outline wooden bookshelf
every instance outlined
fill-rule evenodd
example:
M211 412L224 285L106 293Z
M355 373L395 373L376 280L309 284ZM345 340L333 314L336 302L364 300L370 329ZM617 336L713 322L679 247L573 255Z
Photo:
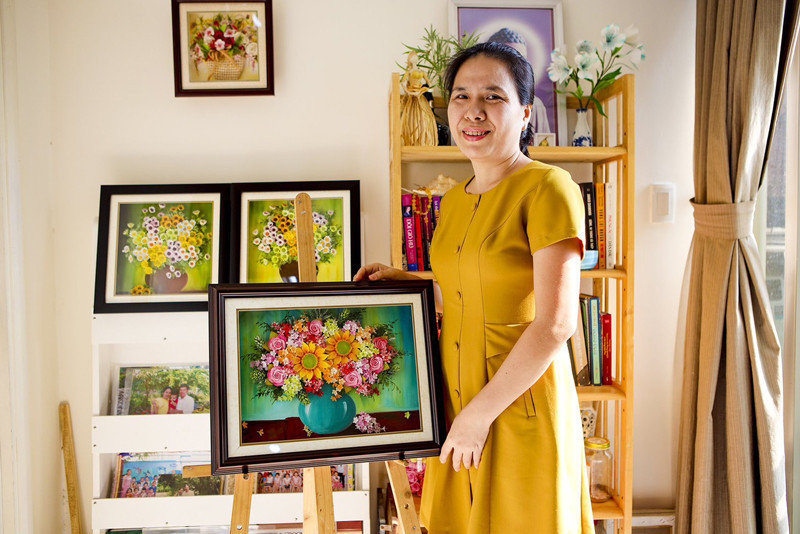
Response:
M613 317L613 366L614 386L578 387L579 400L599 403L597 434L610 439L614 458L612 501L594 505L595 519L615 519L615 533L631 534L632 512L633 363L635 188L635 127L634 118L635 102L634 75L625 75L597 96L607 114L605 118L593 109L591 120L596 147L530 147L531 158L548 163L590 164L594 183L615 181L617 188L617 253L615 269L581 271L581 278L591 284L593 293L600 297L601 309L611 312ZM469 162L457 147L402 147L400 127L400 91L399 74L393 74L390 101L390 141L391 145L390 190L391 262L394 267L401 268L403 264L403 226L401 206L402 187L414 187L403 176L409 172L409 164L426 165L435 177L437 165ZM432 272L415 272L418 277L434 279ZM577 101L568 98L567 109L576 109Z

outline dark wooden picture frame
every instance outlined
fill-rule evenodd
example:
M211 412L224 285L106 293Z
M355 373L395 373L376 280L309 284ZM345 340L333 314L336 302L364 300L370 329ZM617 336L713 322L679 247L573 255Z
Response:
M353 462L368 462L438 455L446 433L433 287L430 280L372 283L324 283L213 285L209 290L212 473L232 474L283 468L313 467ZM329 357L317 350L318 359L309 364L305 357L314 352L310 336L316 335L311 317L326 317L323 335L336 338L347 329L379 358L384 357L378 368L393 379L394 386L349 402L385 407L376 409L374 419L365 413L343 416L344 431L328 427L335 422L324 416L312 424L313 414L306 410L305 418L284 416L279 411L301 412L307 408L296 398L284 405L272 371L289 360L281 356L291 350L306 369ZM335 401L327 381L318 396L303 389L311 407L319 401L328 406ZM291 348L269 329L303 338L304 357L300 348ZM387 410L395 405L391 392L418 403L402 413ZM257 422L247 417L248 404L268 416ZM250 354L253 325L263 328L255 339L256 354ZM385 315L398 318L391 324L382 324L372 318ZM338 401L344 407L344 397L357 391L343 388ZM260 383L265 395L248 395L246 391L257 391ZM264 365L263 371L248 389L248 382ZM357 392L370 389L365 377ZM340 356L340 346L351 349L347 343L332 345ZM380 379L374 382L376 389L387 383ZM282 384L290 382L285 374L279 377ZM320 375L324 381L337 374L329 370L331 376ZM285 313L286 320L270 320ZM294 326L293 333L283 329L290 324ZM345 376L342 382L356 386ZM319 422L326 430L317 431ZM300 338L289 342L297 346Z
M265 238L268 223L260 224L250 218L251 202L256 207L270 203L274 206L280 203L292 203L298 193L305 192L311 196L313 209L318 203L327 205L320 214L314 213L315 219L320 216L321 230L333 228L334 232L326 231L336 240L342 240L329 250L319 250L323 255L318 263L318 281L350 281L362 263L360 204L360 182L356 180L337 180L331 181L266 182L232 184L232 218L231 263L230 267L231 281L245 283L286 282L297 281L296 253L288 258L289 264L280 262L267 273L265 267L257 265L254 255L259 254L263 262L269 262L269 254L260 251L269 249L257 242ZM256 213L260 220L261 211L256 208ZM248 276L251 271L260 273ZM255 230L259 235L252 235Z
M275 95L272 0L262 0L238 2L221 2L213 0L172 0L172 20L175 96Z
M228 281L230 184L155 185L101 185L94 306L94 313L207 311L208 284ZM170 230L169 235L162 232L167 226Z

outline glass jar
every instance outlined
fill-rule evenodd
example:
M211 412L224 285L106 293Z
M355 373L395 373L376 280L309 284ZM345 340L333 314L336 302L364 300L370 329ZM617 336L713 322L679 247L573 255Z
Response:
M608 439L600 437L590 437L585 440L585 450L591 502L599 503L608 501L611 497L611 490L612 470L613 460Z

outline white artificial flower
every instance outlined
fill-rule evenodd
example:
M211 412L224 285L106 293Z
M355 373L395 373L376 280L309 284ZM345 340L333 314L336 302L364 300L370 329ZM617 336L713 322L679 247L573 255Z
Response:
M595 54L596 48L592 42L587 40L583 40L576 43L577 53Z
M218 51L224 50L226 47L225 41L221 39L217 39L214 43L214 48Z
M611 52L615 49L621 47L625 42L625 35L620 32L619 26L614 24L610 24L601 31L602 41L602 48L604 51Z
M635 46L639 44L638 37L639 39L639 29L632 25L630 25L624 29L623 33L625 37L625 42L631 46Z
M232 38L234 37L236 33L233 29L229 28L224 32L224 37L228 38Z
M210 46L214 41L215 39L213 33L209 34L207 31L203 38L205 44Z
M582 79L594 81L597 73L595 72L594 67L598 60L596 54L580 53L575 56L575 60L577 76Z
M644 48L645 48L643 44L635 46L631 51L629 55L632 67L638 67L638 64L645 59L646 56Z
M562 55L553 58L553 59L547 70L549 78L554 82L559 83L563 83L567 81L572 73L572 69L568 64L566 58Z
M246 53L251 56L256 57L258 54L258 47L257 43L251 42L246 46Z

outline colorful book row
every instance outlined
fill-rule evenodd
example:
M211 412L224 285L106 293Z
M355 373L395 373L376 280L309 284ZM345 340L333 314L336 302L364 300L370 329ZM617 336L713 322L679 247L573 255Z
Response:
M429 253L431 241L440 216L441 196L432 196L413 194L403 194L402 199L402 206L404 237L404 250L406 262L406 271L431 271Z
M612 314L600 311L600 298L592 295L581 294L577 329L567 344L571 359L576 386L599 386L612 384Z
M586 243L586 250L598 250L598 261L595 269L612 269L616 266L617 230L617 189L615 181L604 183L579 183L585 205L586 217L585 223Z

